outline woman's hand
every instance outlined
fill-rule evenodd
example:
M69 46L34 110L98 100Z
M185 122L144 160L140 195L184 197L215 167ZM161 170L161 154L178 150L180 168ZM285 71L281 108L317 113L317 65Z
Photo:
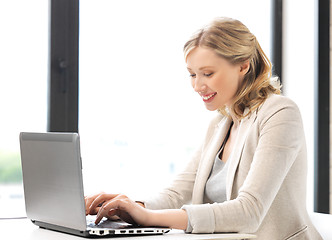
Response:
M85 196L86 215L96 215L98 212L101 205L102 204L98 204L100 205L92 209L91 208L92 203L94 202L97 197L99 197L99 195L104 194L103 192L98 194L90 196Z
M92 196L85 197L86 211L86 215L97 215L95 222L97 224L101 221L103 217L106 217L113 220L119 218L127 222L132 224L136 224L148 226L149 224L149 216L152 212L144 208L142 204L137 203L133 201L126 196L125 195L115 194L100 193Z
M143 226L160 226L186 230L188 221L188 216L185 210L177 209L153 210L146 209L142 203L138 203L133 201L126 196L125 195L100 193L89 197L85 197L86 211L86 215L97 215L95 222L97 224L101 221L104 216L110 219L117 219L119 218L126 222L133 224L137 224Z

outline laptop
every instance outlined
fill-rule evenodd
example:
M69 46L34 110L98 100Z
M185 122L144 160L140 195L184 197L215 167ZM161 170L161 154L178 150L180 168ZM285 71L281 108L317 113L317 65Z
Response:
M105 218L102 222L97 225L94 224L94 217L87 218L85 214L85 205L82 175L82 164L80 152L80 139L78 133L29 133L25 132L20 134L21 164L22 162L23 182L26 212L27 216L33 223L42 228L63 232L85 237L100 236L106 236L110 237L164 234L171 230L169 228L151 227L142 227L136 226L120 221L110 221Z

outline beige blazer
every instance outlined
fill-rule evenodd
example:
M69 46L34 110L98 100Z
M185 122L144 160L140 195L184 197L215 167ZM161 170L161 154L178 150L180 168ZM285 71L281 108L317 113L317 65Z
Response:
M203 145L186 167L175 179L171 185L154 198L144 201L147 208L157 209L181 208L186 210L192 227L186 230L195 233L236 232L255 233L258 240L291 239L308 239L313 240L322 239L311 222L307 212L306 205L307 160L305 139L301 116L298 108L294 102L287 98L279 95L271 95L257 111L241 121L235 146L228 160L229 164L226 186L227 201L221 203L203 204L205 185L211 171L215 157L228 131L231 121L230 119L219 115L212 121L208 129Z

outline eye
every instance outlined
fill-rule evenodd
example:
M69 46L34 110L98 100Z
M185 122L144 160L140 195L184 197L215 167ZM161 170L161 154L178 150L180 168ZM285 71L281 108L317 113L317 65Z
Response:
M197 75L195 74L190 74L190 77L193 78Z
M204 76L209 77L213 75L213 73L204 73Z

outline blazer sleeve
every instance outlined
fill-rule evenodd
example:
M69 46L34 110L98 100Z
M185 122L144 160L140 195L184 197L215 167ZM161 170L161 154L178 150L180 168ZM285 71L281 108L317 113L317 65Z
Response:
M301 117L297 106L290 100L281 104L267 104L261 108L257 118L259 130L257 146L251 159L242 159L239 161L247 161L251 162L250 169L242 185L238 191L237 197L229 201L221 203L208 204L188 205L182 206L187 212L189 217L192 229L186 229L196 233L231 232L256 232L275 198L297 156L305 143Z

